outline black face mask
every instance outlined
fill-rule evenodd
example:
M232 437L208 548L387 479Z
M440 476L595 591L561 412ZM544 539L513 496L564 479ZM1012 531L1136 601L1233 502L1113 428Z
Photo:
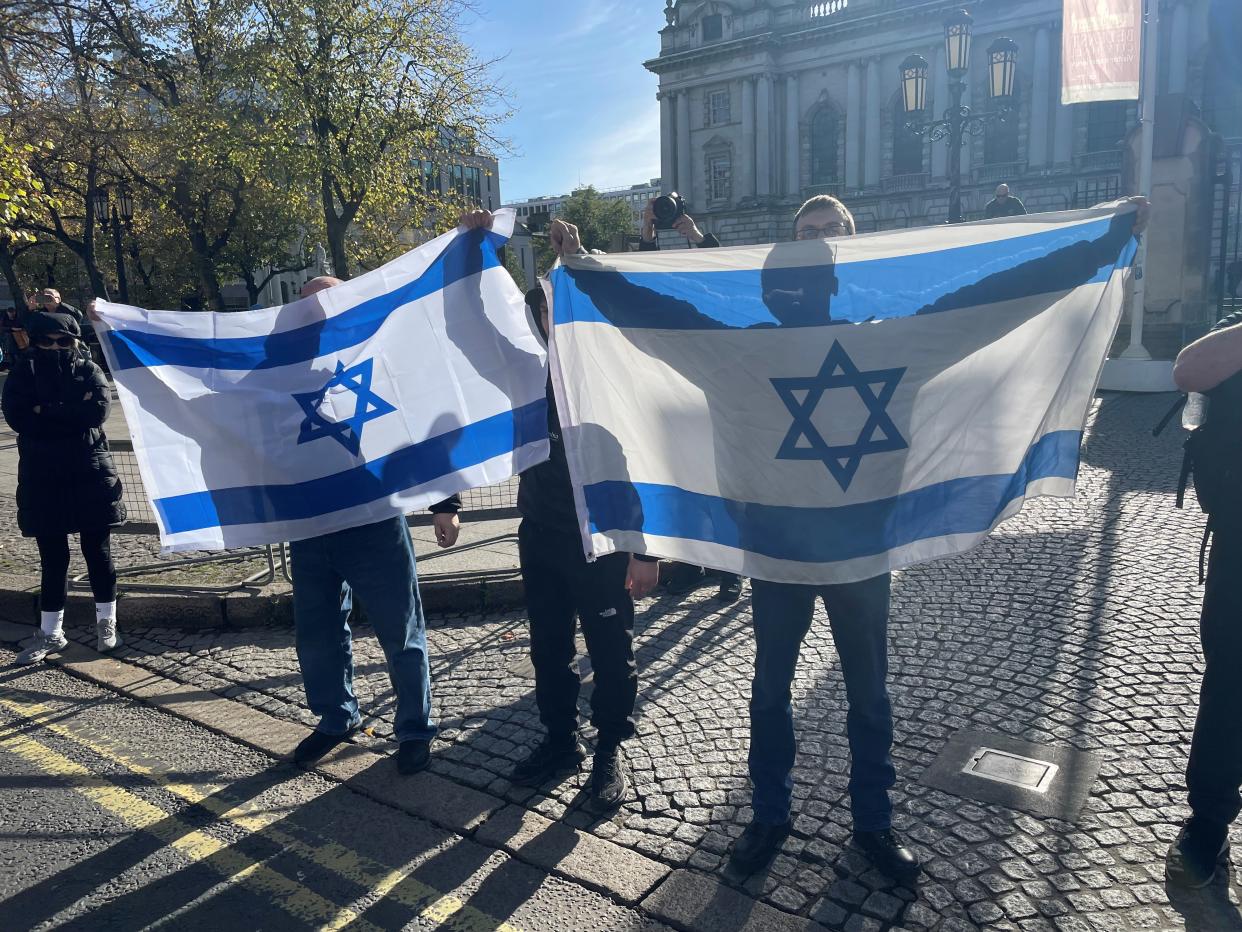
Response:
M35 347L33 358L36 383L40 395L50 395L60 388L65 378L72 370L74 350L70 348L47 348Z

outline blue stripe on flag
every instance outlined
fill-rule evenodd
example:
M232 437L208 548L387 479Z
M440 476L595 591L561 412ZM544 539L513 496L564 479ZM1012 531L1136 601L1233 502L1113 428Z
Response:
M377 459L339 473L294 484L237 487L184 494L154 501L167 535L210 528L300 520L363 505L476 465L546 438L548 410L546 398L404 448Z
M584 322L608 323L621 328L686 329L723 329L783 326L807 326L909 317L1069 290L1084 284L1107 281L1114 269L1127 267L1134 258L1133 212L1084 224L927 253L833 264L824 243L825 263L786 268L625 273L562 268L553 271L555 323Z
M1047 434L1034 444L1014 474L957 478L877 501L825 508L776 506L738 502L665 485L609 481L583 487L591 526L594 532L629 531L655 536L711 542L776 559L813 563L836 562L877 555L914 542L956 534L985 532L990 529L1007 505L1024 494L1028 483L1045 478L1075 478L1082 432L1065 430Z
M291 365L336 353L370 339L396 309L428 296L460 280L501 265L496 249L506 240L492 231L473 231L455 238L419 277L384 295L377 296L330 318L292 330L253 337L211 339L177 336L131 329L104 331L110 337L118 369L168 365L191 368L239 371L259 370Z

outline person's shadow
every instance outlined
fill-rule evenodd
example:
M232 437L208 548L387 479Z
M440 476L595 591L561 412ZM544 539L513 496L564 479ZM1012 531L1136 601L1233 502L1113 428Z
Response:
M815 538L814 563L881 555L892 543L886 530L898 521L918 391L901 398L896 385L917 385L936 374L920 356L920 347L934 345L952 361L961 361L1030 319L1026 312L989 313L987 324L930 337L928 315L1076 288L1117 264L1132 238L1133 213L1115 215L1103 235L1081 241L1068 234L1064 245L1007 267L980 270L973 281L960 285L961 270L931 263L920 265L921 283L892 281L891 289L919 296L915 313L883 322L891 338L883 345L846 346L845 323L876 327L854 308L882 307L877 295L856 285L849 266L837 267L834 241L802 241L772 246L758 277L744 272L659 277L655 288L647 276L628 277L591 257L575 257L564 268L573 287L639 351L664 365L632 371L634 380L660 380L661 407L636 411L626 386L599 379L592 390L608 395L608 408L631 411L653 435L649 448L662 451L655 471L681 490L705 489L703 449L712 450L710 494L664 492L661 509L648 508L648 526L618 519L626 510L609 502L617 482L587 483L584 493L603 531L635 532L723 543L743 551L742 566L715 567L770 579L771 559L805 559ZM794 507L784 509L758 502L772 496L771 476L776 460L802 460L782 468L799 470ZM863 514L848 504L855 471L868 471L867 488L893 490ZM771 404L729 404L725 400L781 391L777 383L807 386L789 390L788 411L773 419ZM813 528L796 518L806 508L843 500L847 503ZM833 319L833 300L846 300L851 320ZM626 450L639 465L653 461L648 451ZM861 540L857 532L860 522L879 530ZM693 560L712 567L711 551L703 550ZM774 332L790 329L802 330L796 342ZM804 452L818 443L822 458ZM827 459L840 454L839 471ZM864 450L857 463L842 462ZM787 370L789 379L768 377Z

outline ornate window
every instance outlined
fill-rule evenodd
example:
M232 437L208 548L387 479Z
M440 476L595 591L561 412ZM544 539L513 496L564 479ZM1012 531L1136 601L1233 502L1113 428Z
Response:
M988 123L984 130L983 163L987 165L1004 164L1018 162L1020 158L1019 133L1020 125L1020 85L1015 82L1012 104L1013 108L1005 120L994 120Z
M1128 104L1124 101L1106 101L1088 103L1086 153L1111 151L1120 149L1128 129Z
M839 181L839 118L829 107L822 107L814 117L811 127L811 177L810 182L812 186L834 184Z
M731 155L727 153L709 155L707 162L708 199L712 202L721 202L728 201L731 197Z
M902 175L919 174L924 172L924 137L918 135L907 128L907 120L899 102L894 108L892 113L893 127L892 175Z
M702 32L702 38L704 42L717 41L723 38L723 15L718 13L708 15L703 17L701 22Z
M705 126L716 126L726 124L731 121L731 97L728 89L721 89L708 92L704 99L705 117L704 122Z

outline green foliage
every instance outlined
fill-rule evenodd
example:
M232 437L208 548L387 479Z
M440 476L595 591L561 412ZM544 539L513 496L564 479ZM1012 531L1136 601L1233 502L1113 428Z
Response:
M628 204L624 200L603 198L593 186L576 191L563 203L559 218L577 226L583 247L587 249L615 250L619 238L636 233L634 217Z
M490 130L503 111L486 72L459 37L466 0L148 0L0 0L0 230L0 239L13 247L49 244L76 257L96 295L109 287L115 260L111 234L93 213L100 189L132 191L135 215L123 238L132 297L173 307L187 288L220 307L222 283L239 277L253 294L273 272L306 267L308 245L325 243L338 275L376 266L454 223L466 199L425 182L423 158L441 167L462 162L465 154L496 143ZM61 263L55 274L77 280ZM17 270L31 275L29 261Z
M516 249L508 247L505 251L505 268L510 274L519 289L524 292L529 288L533 286L526 281L525 272L522 267Z

